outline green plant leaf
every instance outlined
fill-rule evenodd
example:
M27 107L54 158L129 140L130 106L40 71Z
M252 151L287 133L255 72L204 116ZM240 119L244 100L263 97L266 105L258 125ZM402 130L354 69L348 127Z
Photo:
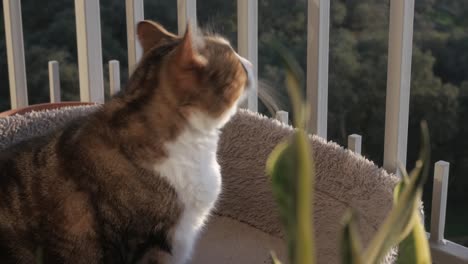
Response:
M297 208L298 206L297 215L298 220L297 224L298 226L297 233L298 241L296 251L297 259L298 263L315 263L315 253L313 237L312 238L313 230L313 223L311 217L312 213L313 201L315 170L310 144L307 134L304 130L298 129L294 138L298 156L298 163L299 171L297 185Z
M361 255L362 253L362 247L361 242L356 225L356 221L354 213L349 210L345 215L343 220L344 222L344 227L342 231L341 250L341 254L342 264L359 264L363 263Z
M298 172L296 164L296 153L291 144L291 140L288 140L277 145L268 158L266 167L268 175L271 175L273 193L279 206L279 213L287 234L289 258L291 263L295 263L294 249L296 248L296 243L297 206L296 196L297 190L297 180L296 176Z
M398 162L398 166L402 176L402 179L396 187L395 186L394 193L394 206L398 206L399 199L402 192L409 184L410 180L409 176L406 170L402 164ZM411 219L410 219L408 225L400 232L400 236L397 239L397 241L402 241L408 236L411 231L413 227L413 223ZM412 171L418 171L418 172L422 171L420 167L416 166L416 168ZM419 204L415 204L416 208ZM418 203L418 201L415 202Z
M416 209L421 196L421 186L417 188L416 184L417 178L413 178L403 190L401 190L401 194L396 204L387 217L375 236L370 243L364 254L364 259L372 263L378 263L393 245L394 246L399 243L401 238L405 236L403 233L407 230L411 230L412 221L411 220L413 213Z
M427 177L427 164L430 156L429 151L429 136L426 122L421 122L422 140L422 146L419 159L416 163L415 169L407 177L405 168L400 168L403 175L403 180L395 187L395 199L394 206L375 236L371 241L368 248L365 250L363 259L371 263L379 263L391 247L401 242L407 235L411 233L415 224L413 220L413 214L418 213L419 203L421 199L423 185Z
M412 219L413 227L411 231L407 237L400 243L399 248L397 260L396 264L428 264L432 263L430 252L429 244L425 233L424 228L419 215L417 211L414 211Z
M427 264L432 263L431 258L429 245L422 222L420 218L419 209L419 202L415 209L406 230L402 233L402 237L399 238L400 241L397 262L399 264ZM424 122L421 123L422 139L422 146L420 154L420 158L417 162L416 169L412 171L411 176L409 176L403 166L400 163L400 169L403 179L394 191L395 199L396 204L402 191L408 184L410 177L417 177L417 174L421 174L421 182L418 184L423 184L427 178L428 170L427 162L430 158L429 147L429 138L427 124Z
M303 73L298 64L290 52L277 42L273 42L273 46L278 52L285 65L286 75L286 84L293 107L294 124L297 128L294 134L290 140L280 144L274 149L267 162L267 173L272 177L273 191L279 205L281 217L286 229L288 240L290 263L314 263L315 261L313 234L313 224L311 220L311 215L313 203L314 178L315 174L311 148L307 133L304 130L306 126L306 109L301 92L301 88L303 85Z
M272 178L273 193L279 206L279 212L287 234L290 263L314 263L313 257L314 253L312 234L312 223L311 218L312 202L311 191L313 166L311 160L310 147L308 139L304 131L298 129L290 139L279 144L272 152L267 161L267 172Z

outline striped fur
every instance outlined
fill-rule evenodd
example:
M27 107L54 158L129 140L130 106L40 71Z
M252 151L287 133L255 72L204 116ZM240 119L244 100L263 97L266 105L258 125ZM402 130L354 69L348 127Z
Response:
M243 65L228 43L218 37L198 35L189 28L183 37L173 35L151 20L138 24L138 32L144 55L125 89L94 113L46 136L20 143L0 153L0 263L34 263L37 251L41 250L45 263L186 263L198 232L214 204L220 191L221 181L216 156L218 131L234 112L248 82L248 66ZM181 185L194 192L183 193ZM187 225L193 218L198 224Z

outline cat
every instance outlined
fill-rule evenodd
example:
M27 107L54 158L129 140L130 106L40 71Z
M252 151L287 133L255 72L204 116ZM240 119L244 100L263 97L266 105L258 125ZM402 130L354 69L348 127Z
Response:
M220 130L231 118L253 82L253 68L250 62L236 53L227 40L219 36L204 34L188 25L184 36L176 36L154 21L145 20L137 24L138 37L144 55L130 78L126 87L92 114L73 121L65 127L47 135L22 142L0 153L0 263L34 263L39 252L44 263L188 263L199 233L214 206L222 188L220 169L216 157L217 146Z

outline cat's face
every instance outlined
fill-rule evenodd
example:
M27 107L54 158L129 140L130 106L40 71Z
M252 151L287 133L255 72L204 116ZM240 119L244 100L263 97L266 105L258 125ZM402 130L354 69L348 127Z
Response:
M251 63L237 54L226 40L218 36L210 35L201 35L195 32L189 27L183 37L179 37L166 31L163 27L153 21L143 21L138 24L138 34L144 55L143 60L151 58L151 54L162 48L169 46L175 47L162 58L162 66L157 68L160 82L159 87L177 106L179 111L185 115L198 126L214 126L219 127L225 124L234 113L238 103L244 96L248 87L253 84L253 68Z

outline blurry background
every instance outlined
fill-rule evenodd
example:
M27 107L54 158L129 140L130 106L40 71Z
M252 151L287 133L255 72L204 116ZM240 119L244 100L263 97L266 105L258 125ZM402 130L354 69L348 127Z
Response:
M443 159L451 163L448 198L446 238L468 246L468 161L468 7L463 0L417 0L415 10L408 150L408 169L412 168L419 149L419 121L426 118L430 128L432 148L432 162ZM387 70L388 30L389 1L373 0L331 0L329 76L328 138L344 146L349 134L356 133L363 135L363 154L381 166L383 157L386 76ZM73 0L40 0L22 0L22 11L29 99L30 104L49 102L48 73L47 64L49 60L59 60L62 92L62 100L79 100L79 88L77 67L76 32ZM258 6L259 54L259 78L272 87L277 97L283 104L286 111L290 111L283 80L284 76L278 55L268 45L274 38L290 49L304 70L306 66L307 9L305 0L259 0ZM127 79L127 50L124 0L101 0L101 26L106 94L108 90L108 60L115 59L120 61L123 86ZM198 19L201 26L225 35L236 46L237 28L236 1L201 0L197 2ZM173 32L177 32L177 20L176 1L145 0L145 18L156 20ZM9 88L4 33L3 7L0 2L0 107L0 111L9 109ZM432 172L427 184L424 197L427 223L429 222L432 185ZM266 109L260 106L260 111L266 113Z

